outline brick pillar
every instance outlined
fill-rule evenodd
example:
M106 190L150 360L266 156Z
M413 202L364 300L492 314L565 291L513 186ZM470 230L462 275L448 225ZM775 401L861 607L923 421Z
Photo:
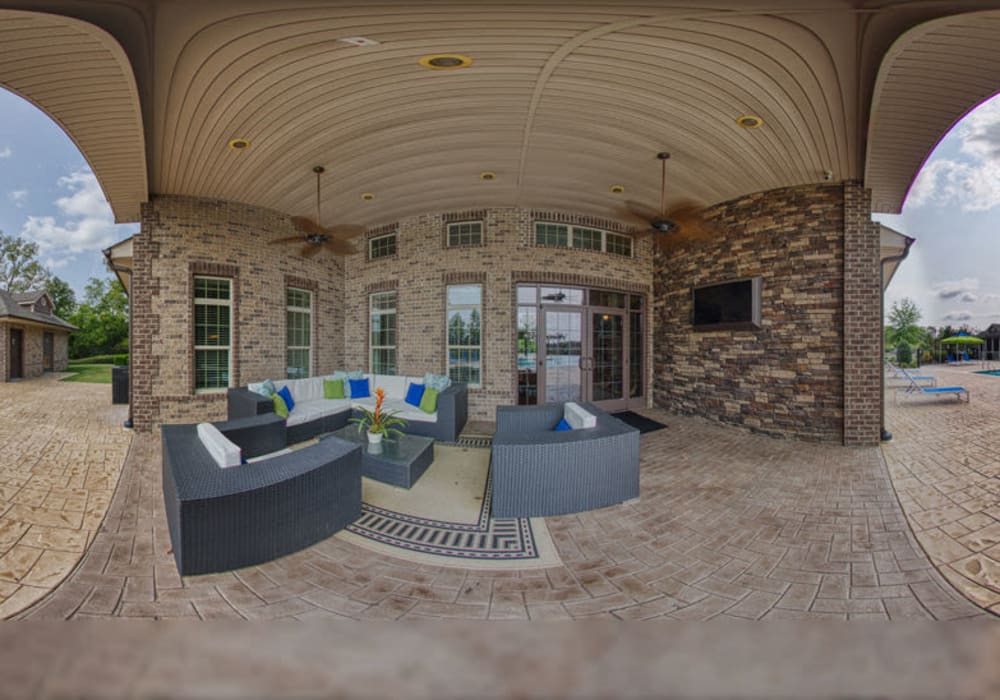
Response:
M871 220L871 204L870 191L864 189L860 182L847 182L844 186L844 444L848 446L867 446L880 444L882 412L880 338L882 332L880 271L879 266L880 242L878 225Z
M133 238L133 265L130 302L131 313L130 362L131 403L133 427L138 432L150 432L155 418L155 400L153 396L153 378L158 369L158 362L153 352L159 329L159 317L154 312L154 296L159 294L159 283L153 276L153 261L156 255L157 244L153 240L158 219L153 201L142 205L140 233Z

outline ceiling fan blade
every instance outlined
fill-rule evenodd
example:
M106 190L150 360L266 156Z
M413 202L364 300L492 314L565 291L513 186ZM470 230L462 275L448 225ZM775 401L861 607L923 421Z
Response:
M272 245L279 244L295 242L301 242L305 240L305 236L299 235L297 236L289 237L285 237L268 241L267 245Z
M628 216L648 226L649 221L660 216L659 212L653 208L634 201L625 201L625 216Z
M347 239L330 238L323 243L329 251L336 255L344 256L354 254L356 251L355 247L351 241Z
M296 216L291 218L292 223L296 228L305 233L310 235L323 233L322 227L310 218Z
M364 226L352 224L338 224L324 229L324 233L334 236L341 239L350 239L364 234L367 228Z

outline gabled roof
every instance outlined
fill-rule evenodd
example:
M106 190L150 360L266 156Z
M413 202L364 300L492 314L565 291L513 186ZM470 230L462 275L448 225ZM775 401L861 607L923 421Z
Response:
M32 291L20 293L11 293L10 295L17 304L28 304L32 305L38 301L43 296L47 294L44 290L39 290L37 291Z
M21 306L16 296L0 289L0 321L14 319L55 328L67 331L79 330L75 326L54 315L36 313Z

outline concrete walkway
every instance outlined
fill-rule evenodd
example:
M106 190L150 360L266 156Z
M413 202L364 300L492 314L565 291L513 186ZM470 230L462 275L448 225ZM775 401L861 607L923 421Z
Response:
M642 437L641 500L627 505L546 520L565 565L542 570L489 572L415 565L331 538L294 555L255 567L215 575L180 578L172 561L162 502L158 437L137 435L106 521L76 571L52 595L20 616L37 620L88 617L282 619L346 618L361 619L688 619L917 619L966 620L986 615L946 583L915 541L903 515L878 448L856 449L769 439L700 420L649 412L670 427Z
M971 402L959 404L950 398L916 397L908 400L901 394L897 405L891 393L887 395L887 427L894 435L894 440L883 445L883 452L907 519L927 554L948 580L978 605L1000 615L1000 377L975 374L978 368L923 367L920 374L937 375L939 386L964 386L971 391Z
M72 570L95 537L113 495L131 440L131 432L121 427L128 408L111 406L110 385L58 382L55 375L40 379L0 384L0 619L7 618L38 601L58 585Z

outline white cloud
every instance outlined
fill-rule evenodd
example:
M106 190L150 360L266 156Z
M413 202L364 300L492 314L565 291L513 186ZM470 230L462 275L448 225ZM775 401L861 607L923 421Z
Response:
M942 318L945 321L965 322L973 320L973 314L967 311L953 311L944 315Z
M973 303L977 301L978 297L974 294L970 292L965 292L960 296L960 301L968 303Z
M67 267L71 262L75 261L76 256L69 256L61 258L46 258L41 261L46 268L50 270L54 270Z
M975 292L979 287L979 280L976 278L964 278L954 281L947 281L934 284L931 288L937 298L944 299L952 299L956 297L961 297L961 301L971 302L976 300Z
M985 211L1000 206L1000 98L996 97L981 105L963 119L958 129L958 136L961 143L960 150L964 158L960 160L944 159L932 159L920 171L908 195L907 206L919 207L931 204L938 205L957 204L965 211Z
M54 261L72 254L104 248L112 244L118 238L111 209L106 201L95 176L87 169L59 178L58 183L61 188L68 190L69 194L56 200L55 204L62 214L58 220L52 216L29 216L22 227L21 235L38 243L41 253L46 254Z
M8 198L15 206L19 208L23 207L28 195L28 190L21 189L23 190L16 190L8 192Z
M8 146L4 146L6 147L0 148L0 159L4 159L9 158L13 155L13 150Z

